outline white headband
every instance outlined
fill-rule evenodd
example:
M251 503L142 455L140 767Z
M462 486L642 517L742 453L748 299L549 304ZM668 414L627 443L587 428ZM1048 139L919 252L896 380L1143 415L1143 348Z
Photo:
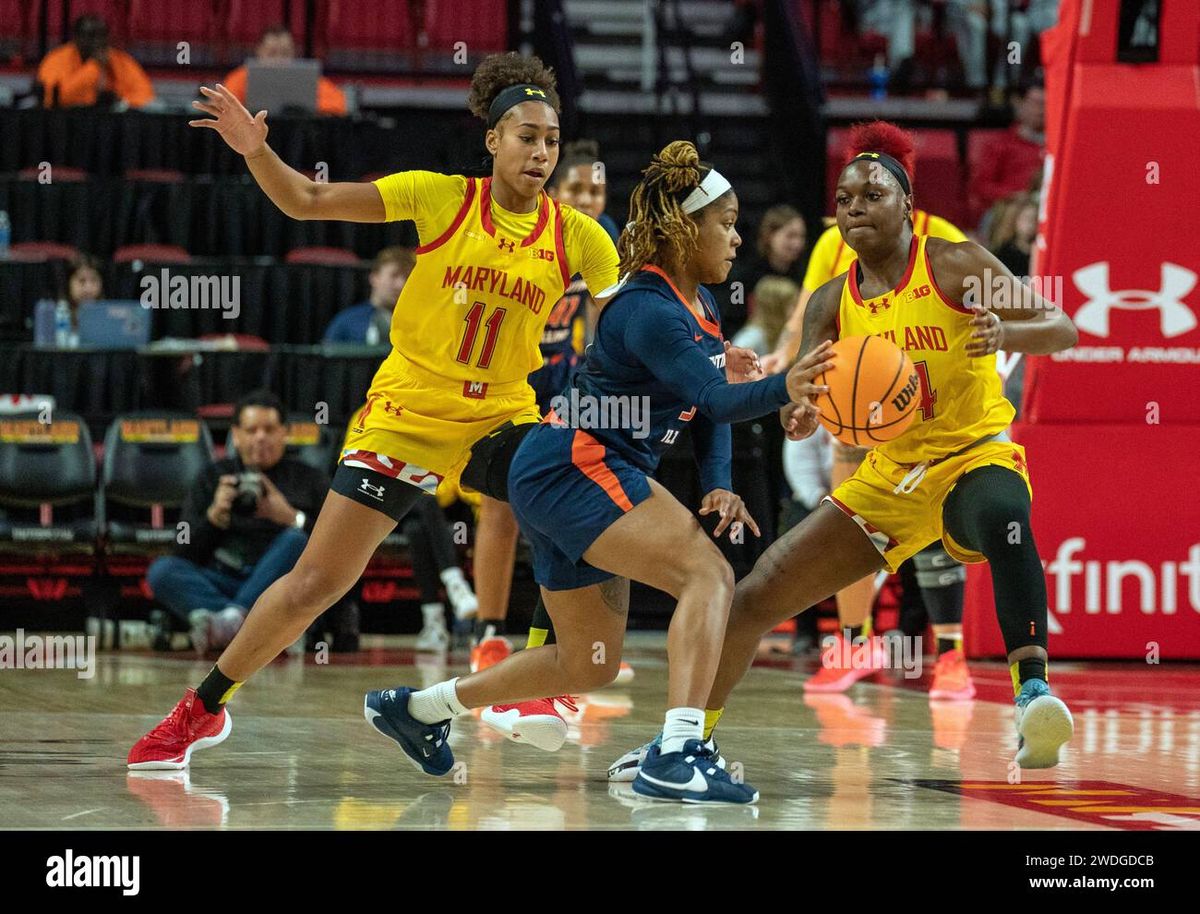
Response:
M706 206L731 189L731 183L715 169L711 169L697 188L692 191L685 199L682 204L682 211L689 214Z

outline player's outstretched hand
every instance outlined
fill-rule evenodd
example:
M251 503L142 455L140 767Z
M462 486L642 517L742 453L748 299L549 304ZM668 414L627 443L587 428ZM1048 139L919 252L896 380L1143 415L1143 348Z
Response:
M719 538L723 532L733 524L740 527L743 523L757 536L761 536L759 528L747 510L742 499L732 492L722 489L714 489L704 496L699 512L701 516L717 512L721 516L713 534L715 538ZM731 528L731 539L733 535L733 528Z
M829 386L813 384L813 379L834 366L835 355L832 348L834 343L827 340L807 353L795 363L787 373L787 391L793 403L801 403L822 393L828 393Z
M244 156L249 156L259 151L264 146L268 130L266 122L267 112L263 110L252 116L242 103L225 87L218 83L214 90L202 85L200 91L208 101L192 101L193 107L212 117L189 121L190 126L215 129L232 150Z
M789 403L780 410L780 420L787 437L791 440L802 440L808 437L816 431L820 412L819 406L807 399L800 403Z
M727 339L724 343L726 357L725 372L728 383L739 383L757 380L765 376L759 361L758 355L751 349L733 346Z

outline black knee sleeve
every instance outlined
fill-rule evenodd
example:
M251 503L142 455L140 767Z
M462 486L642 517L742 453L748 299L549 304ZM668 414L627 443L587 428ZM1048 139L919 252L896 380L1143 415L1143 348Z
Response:
M543 644L551 644L555 643L555 634L552 621L540 594L532 617L531 628L544 629L548 634Z
M461 475L461 481L464 486L501 501L508 502L507 489L508 471L516 451L524 437L538 423L524 423L517 425L509 422L473 446L471 456Z
M1030 522L1030 499L1023 477L1008 468L997 466L985 466L964 475L947 498L943 512L944 527L959 545L983 554L990 565L998 620L1008 653L1022 646L1047 646L1047 594L1044 574L1034 540Z
M937 625L961 623L966 575L964 566L949 555L941 542L937 541L913 556L916 583L920 589L931 623Z

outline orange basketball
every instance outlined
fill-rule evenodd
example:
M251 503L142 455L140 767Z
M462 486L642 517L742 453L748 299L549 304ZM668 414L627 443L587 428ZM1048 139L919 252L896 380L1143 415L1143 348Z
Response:
M907 355L892 342L877 336L849 336L836 341L833 346L836 356L834 367L815 378L814 384L829 386L829 392L818 396L816 401L821 411L819 419L835 438L847 445L869 447L899 437L912 422L919 399L919 377Z

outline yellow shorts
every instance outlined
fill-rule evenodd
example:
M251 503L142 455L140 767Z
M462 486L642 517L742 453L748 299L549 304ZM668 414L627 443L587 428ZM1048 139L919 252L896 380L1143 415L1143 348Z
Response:
M367 465L426 489L433 480L456 479L469 459L472 445L508 421L521 424L541 421L533 390L525 381L490 386L476 382L454 382L428 372L408 361L394 350L374 377L365 405L352 419L341 452L341 460L356 460L355 465ZM374 466L372 455L385 458L386 469Z
M902 562L940 538L948 553L962 563L978 563L986 560L983 555L958 545L943 527L943 506L961 476L975 469L991 465L1006 467L1021 475L1032 496L1023 447L1013 442L985 442L930 466L914 489L903 494L895 492L912 468L894 462L873 449L853 476L840 485L827 499L860 525L882 555L889 571L894 572Z

